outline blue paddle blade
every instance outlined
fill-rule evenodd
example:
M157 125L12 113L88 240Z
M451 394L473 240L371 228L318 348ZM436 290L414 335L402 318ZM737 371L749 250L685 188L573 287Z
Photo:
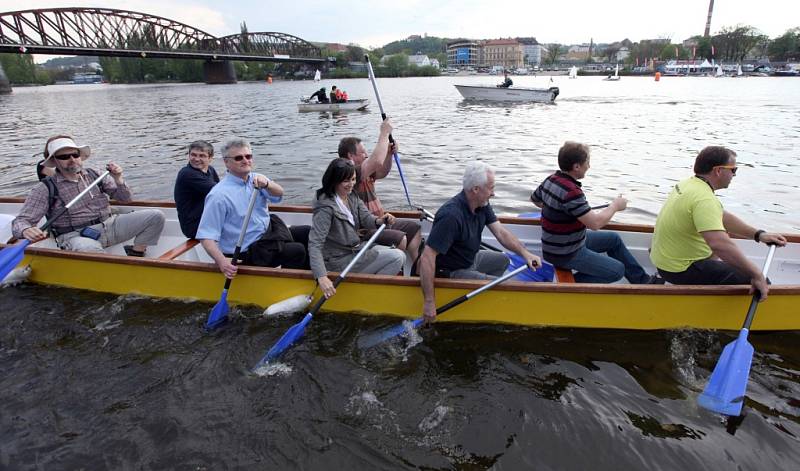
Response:
M15 244L6 247L0 250L0 282L22 261L24 254L24 249L31 243L26 238Z
M206 330L212 330L220 326L226 321L229 310L227 302L227 295L228 291L226 288L222 293L221 297L217 304L212 309L205 325Z
M258 366L274 360L277 358L293 344L302 337L306 326L311 320L313 316L311 313L307 313L301 321L289 328L285 334L269 349L259 362Z
M522 213L517 216L517 217L524 218L534 218L536 219L541 218L541 212L539 211L533 211L535 212Z
M388 328L384 330L364 337L358 340L358 344L360 348L365 349L371 348L377 345L407 332L405 321L404 323ZM412 321L412 327L417 330L424 320L423 318L419 318Z
M514 277L514 280L528 282L552 282L555 273L553 265L543 262L541 267L534 271L529 269L525 270ZM523 258L516 254L507 252L506 254L510 261L508 269L512 271L517 268L526 264Z
M742 329L737 339L725 347L704 391L698 398L698 404L702 407L718 413L730 416L739 416L743 406L754 349L747 340L748 330Z

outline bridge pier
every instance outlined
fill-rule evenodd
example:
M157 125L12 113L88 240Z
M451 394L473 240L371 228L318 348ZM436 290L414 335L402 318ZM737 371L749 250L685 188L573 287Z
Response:
M12 88L9 80L5 74L1 63L0 65L0 94L8 94L12 92Z
M237 83L237 80L234 66L232 61L224 60L208 60L204 62L203 71L204 79L207 84L233 84Z

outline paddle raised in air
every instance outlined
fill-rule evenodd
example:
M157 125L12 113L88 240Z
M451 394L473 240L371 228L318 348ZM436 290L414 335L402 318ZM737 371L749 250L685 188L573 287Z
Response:
M745 396L754 349L747 339L750 327L755 315L756 309L759 302L760 293L756 292L752 297L744 324L736 340L726 345L712 373L706 388L698 398L698 404L702 407L718 413L730 416L737 416L741 414ZM762 272L766 278L776 249L776 245L771 245Z
M257 368L277 358L302 336L306 326L312 319L314 314L316 314L327 299L323 294L301 321L289 328L285 334L269 349L256 366ZM383 223L359 251L353 259L337 277L333 283L334 288L338 287L356 263L375 241L387 226Z
M2 280L22 261L25 249L31 242L25 238L12 245L6 247L0 251L0 280ZM102 174L62 208L51 218L46 221L40 228L42 232L46 231L52 223L65 213L76 203L94 187L102 181L111 172L107 171Z
M232 280L233 279L227 278L219 301L212 309L205 325L206 330L212 330L224 323L227 319L229 308L227 302L227 296ZM231 263L238 266L238 260L243 242L250 219L260 190L255 187L250 199L248 209L242 227L238 241L233 254Z
M387 116L385 112L377 85L373 69L368 55L365 54L365 61L367 65L368 76L372 84L378 105L381 113L382 120L386 120ZM404 175L397 152L393 152L393 158L395 162L409 207L415 210L415 208L411 201ZM390 143L394 144L393 136L390 133L389 138Z
M519 274L528 269L527 265L523 264L512 271L469 293L453 300L442 306L436 309L437 316L467 301L473 297ZM404 333L408 330L405 323L401 324L362 338L358 342L359 347L364 348L370 348ZM417 328L424 322L424 318L420 317L411 322L412 328Z

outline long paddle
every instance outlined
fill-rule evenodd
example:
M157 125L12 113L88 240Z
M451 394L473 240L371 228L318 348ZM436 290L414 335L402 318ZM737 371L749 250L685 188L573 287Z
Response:
M303 335L306 326L312 319L314 314L316 314L327 299L323 294L301 321L289 328L285 334L269 349L256 366L256 368L269 362L277 358ZM369 248L386 227L386 224L382 224L378 229L359 251L353 259L337 277L333 283L335 289L345 278L349 272L362 256Z
M467 294L455 299L436 309L437 316L467 301L473 297L521 273L528 268L527 265L522 265L514 270ZM402 334L407 331L406 325L402 323L398 325L359 340L358 344L362 348L370 348L383 342ZM412 321L412 327L417 328L424 322L424 318L420 317Z
M712 373L706 388L698 398L698 404L706 409L729 416L740 416L743 405L754 349L747 339L750 326L754 318L760 294L756 292L752 297L745 321L736 340L726 345ZM762 270L762 274L766 277L776 249L776 245L771 245Z
M384 110L371 63L368 55L365 53L365 60L367 67L369 78L372 84L381 114L382 120L386 120L387 116ZM404 190L407 201L409 207L413 209L414 206L411 201L398 154L397 152L393 152L393 157L399 173ZM390 133L389 138L390 143L393 144L394 140Z
M232 279L226 278L223 290L219 301L212 309L205 325L206 330L212 330L224 323L227 318L228 311L227 296ZM238 266L238 259L249 222L260 189L253 188L253 193L251 196L238 241L233 254L231 263Z
M28 239L23 239L13 245L8 246L0 251L0 281L4 279L21 261L24 254L24 250L30 243ZM102 174L90 184L51 218L46 221L39 229L43 232L47 230L53 222L65 213L76 203L111 172L107 171Z

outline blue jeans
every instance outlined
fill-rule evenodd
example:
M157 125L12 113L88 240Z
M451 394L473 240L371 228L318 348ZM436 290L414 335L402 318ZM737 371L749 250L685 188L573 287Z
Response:
M587 231L585 244L571 260L556 265L560 268L570 269L575 271L574 277L576 282L585 283L612 283L624 277L632 284L649 283L650 277L627 249L617 232L601 231Z

